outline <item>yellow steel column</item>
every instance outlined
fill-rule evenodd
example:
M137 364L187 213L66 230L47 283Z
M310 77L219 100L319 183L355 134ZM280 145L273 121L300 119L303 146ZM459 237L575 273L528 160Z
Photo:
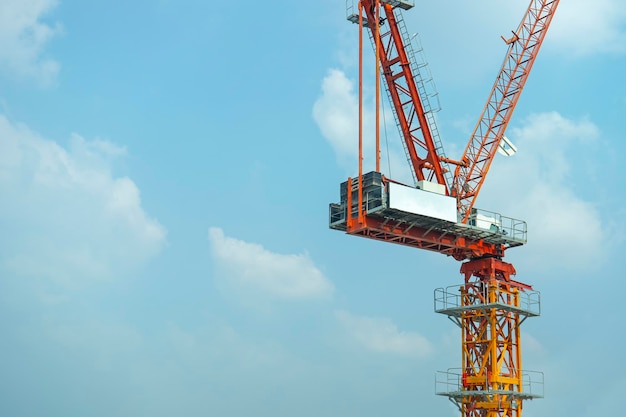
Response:
M520 338L519 327L520 322L519 313L514 309L519 307L518 289L508 284L513 267L509 264L497 259L481 259L463 264L462 270L465 274L465 283L461 291L463 312L461 316L463 364L462 385L463 396L460 404L463 417L521 417L521 400L512 401L511 393L518 393L522 391Z

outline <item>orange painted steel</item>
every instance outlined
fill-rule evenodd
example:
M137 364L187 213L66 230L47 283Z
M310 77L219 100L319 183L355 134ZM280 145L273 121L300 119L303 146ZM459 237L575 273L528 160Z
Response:
M441 155L437 155L436 147L416 85L401 33L398 27L393 6L387 2L379 4L380 0L361 0L359 4L359 24L365 20L375 42L377 54L408 153L411 166L417 180L429 180L444 185L447 193L456 197L461 222L466 223L488 172L500 142L504 134L560 0L532 0L518 28L506 42L509 46L508 52L475 128L461 159L457 162L446 158L442 162L457 164L450 191L444 177L444 169L441 164ZM380 31L381 25L375 23L385 20L387 31ZM377 160L379 151L377 146Z
M359 100L359 116L358 159L359 185L358 192L358 207L363 207L363 188L362 190L363 178L363 82L363 29L364 25L363 18L363 14L359 12ZM363 215L362 210L359 208L358 215L358 219L359 223L362 223Z
M505 249L502 245L490 243L480 239L472 239L452 234L448 232L391 221L375 216L370 216L364 214L361 222L357 224L353 223L346 226L346 233L368 238L441 253L452 257L460 261L477 258L484 256L504 256Z
M375 112L375 163L376 171L380 173L380 66L377 61L380 51L380 25L375 25L375 56L376 64L375 62L376 71L375 76L376 80L375 91L375 104L376 108ZM380 16L380 0L375 0L375 16L374 21L378 23Z
M416 86L414 78L406 51L402 35L396 21L393 7L389 4L381 4L377 7L379 1L369 0L360 1L359 16L365 16L373 38L378 46L378 57L384 78L387 84L395 112L398 118L413 172L418 180L427 180L436 182L445 186L448 193L448 186L444 178L443 170L437 155L436 148L423 105ZM380 23L384 18L387 30L382 32Z
M378 50L378 61L387 84L394 109L398 117L414 175L419 180L434 181L446 187L446 192L456 197L460 223L467 223L471 210L493 160L499 143L507 126L560 0L532 0L514 36L506 41L510 48L472 136L460 161L455 162L445 157L445 162L457 163L451 191L447 189L441 164L414 78L394 11L390 3L379 0L361 0L359 4L359 25L361 34L365 27L371 32ZM502 257L502 249L483 246L477 252L474 247L450 249L446 247L441 253L453 256L457 259L468 259L463 254L478 253L470 258L488 255ZM362 178L362 76L359 80L359 177ZM399 232L393 234L394 240L415 242L414 247L432 247L432 241L421 242L412 235ZM382 236L388 241L389 232L369 230L365 234L362 227L356 234L369 237ZM362 39L360 34L359 72L362 73ZM359 211L358 218L361 225L365 223L365 217ZM387 30L382 32L378 23L384 20ZM359 190L359 206L363 207L362 190ZM460 244L464 240L452 238Z
M538 53L560 0L532 0L518 28L511 38L505 40L509 49L482 113L461 159L466 165L458 165L455 171L451 193L456 196L460 218L463 223L467 222L479 192L484 182L500 142L504 134Z

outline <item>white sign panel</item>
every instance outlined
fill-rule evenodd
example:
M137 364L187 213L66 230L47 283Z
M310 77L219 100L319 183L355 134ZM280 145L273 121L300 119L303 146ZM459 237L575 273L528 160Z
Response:
M456 199L451 197L417 189L393 183L389 183L389 207L395 209L411 213L438 219L456 223L457 219Z

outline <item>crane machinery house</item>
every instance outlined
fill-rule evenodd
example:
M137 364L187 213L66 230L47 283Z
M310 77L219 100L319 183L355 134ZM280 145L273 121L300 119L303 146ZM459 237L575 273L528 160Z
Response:
M363 203L368 214L373 214L377 213L383 216L416 220L423 217L425 221L442 221L452 223L457 223L457 216L456 199L445 195L445 188L439 184L423 180L419 182L416 188L390 181L384 181L381 172L371 172L363 175ZM330 204L330 228L341 228L347 217L348 193L348 181L344 181L340 186L341 204ZM358 182L351 183L352 202L358 202ZM356 216L358 207L352 203L352 210Z

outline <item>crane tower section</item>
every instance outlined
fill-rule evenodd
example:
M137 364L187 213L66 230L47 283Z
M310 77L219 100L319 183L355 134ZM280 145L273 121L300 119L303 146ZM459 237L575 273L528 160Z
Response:
M525 222L475 208L474 204L508 124L560 0L532 0L518 28L506 42L508 51L495 83L461 159L455 162L445 156L436 126L425 64L416 60L401 13L415 6L406 0L347 0L348 20L359 25L359 175L340 184L340 203L330 203L329 227L350 234L442 253L461 261L464 284L435 290L435 311L447 316L460 327L462 338L462 367L437 374L436 393L447 397L455 403L464 417L521 417L522 401L543 396L543 373L522 370L520 326L525 319L540 315L539 293L530 286L514 280L515 268L502 260L507 249L525 244L527 231ZM415 186L409 186L384 176L380 171L379 122L379 78L383 79L415 181ZM376 171L363 174L363 90L363 31L368 33L374 47L376 63ZM456 165L453 176L449 165Z
M523 400L543 397L543 374L539 372L522 370L521 361L520 325L526 318L538 316L540 312L540 295L529 286L510 279L515 272L512 265L494 258L485 258L464 263L461 269L465 279L464 285L435 289L435 311L447 316L460 327L462 334L462 367L437 373L435 394L447 397L454 402L465 417L521 417Z

